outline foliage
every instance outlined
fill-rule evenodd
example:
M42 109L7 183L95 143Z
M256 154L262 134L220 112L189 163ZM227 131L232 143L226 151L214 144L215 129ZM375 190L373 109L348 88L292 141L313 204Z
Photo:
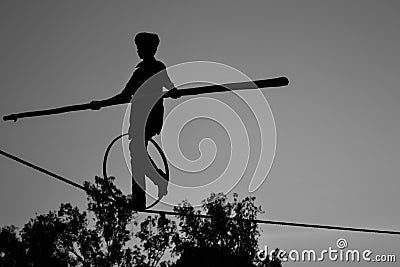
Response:
M199 218L192 215L201 214L200 210L196 211L188 202L184 202L174 210L186 216L178 216L180 221L181 235L175 241L176 246L174 250L174 254L183 256L177 261L177 266L186 266L186 258L190 261L194 253L205 254L209 255L208 259L218 265L216 261L222 258L228 258L235 262L240 262L242 266L252 265L258 248L258 240L260 232L257 224L247 220L255 219L261 211L261 207L257 207L254 203L255 197L247 197L240 202L236 193L233 202L228 202L227 195L221 194L211 194L211 196L202 202L202 209L205 215L212 215L212 219L206 218ZM226 220L227 217L234 218L231 220Z
M96 176L94 184L86 182L88 204L87 213L69 204L62 204L57 212L53 211L33 218L18 232L15 226L6 226L0 229L0 267L39 266L154 266L255 266L260 231L256 223L247 220L254 219L262 212L260 206L255 206L255 197L247 197L240 201L235 193L231 203L225 194L213 194L202 202L201 209L197 211L189 202L184 201L173 210L180 214L175 218L167 218L163 215L148 216L138 223L137 214L133 209L132 197L123 195L115 186L111 177L108 181ZM264 266L281 266L279 260L275 259L260 264ZM205 218L195 216L200 214L213 217ZM109 189L116 198L111 199ZM233 219L226 220L227 216Z
M26 265L25 258L25 254L23 245L17 233L17 228L14 226L5 226L0 229L0 265L1 267L5 266L10 267L18 267Z

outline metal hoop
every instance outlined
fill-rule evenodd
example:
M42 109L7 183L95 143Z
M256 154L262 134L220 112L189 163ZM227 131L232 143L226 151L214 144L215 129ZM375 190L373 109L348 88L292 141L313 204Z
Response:
M115 200L117 200L117 198L112 189L108 181L107 168L107 163L109 154L111 150L111 149L116 142L123 137L128 135L128 133L125 133L120 135L113 139L106 149L103 160L103 177L105 180L107 189L111 197ZM160 155L162 159L165 170L165 172L158 168L149 154L148 156L153 166L156 170L162 177L168 181L169 181L169 170L168 163L166 157L161 148L153 139L150 139L150 141L155 147ZM145 208L145 209L149 209L156 205L162 198L163 197L160 197L150 205Z

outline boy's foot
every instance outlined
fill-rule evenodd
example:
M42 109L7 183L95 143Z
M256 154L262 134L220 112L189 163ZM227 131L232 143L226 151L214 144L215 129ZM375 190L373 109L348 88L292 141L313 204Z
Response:
M146 197L143 191L139 190L136 190L136 192L133 192L132 195L132 201L133 209L136 211L144 211L146 208Z
M158 197L159 199L167 195L168 194L168 190L167 189L168 183L166 182L161 185L158 185Z
M133 202L133 210L138 211L144 211L146 208L144 203L137 202Z

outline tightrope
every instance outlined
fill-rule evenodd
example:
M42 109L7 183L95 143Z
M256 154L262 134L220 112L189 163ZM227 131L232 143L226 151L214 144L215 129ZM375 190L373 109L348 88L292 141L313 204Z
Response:
M219 219L242 222L247 222L261 224L277 225L281 226L296 227L308 228L321 229L343 231L359 232L368 233L382 234L395 235L400 235L400 231L384 230L375 229L359 228L328 225L314 224L302 223L279 221L272 220L250 219L241 218L235 217L224 217ZM2 150L0 150L0 154L6 157L22 164L45 174L51 177L68 184L74 187L82 190L89 193L84 186L75 182L70 179L61 176L44 168L13 155ZM215 217L211 215L199 214L190 214L158 210L144 210L137 212L143 213L165 215L187 217L194 217L212 219ZM108 197L102 196L111 201L116 201Z

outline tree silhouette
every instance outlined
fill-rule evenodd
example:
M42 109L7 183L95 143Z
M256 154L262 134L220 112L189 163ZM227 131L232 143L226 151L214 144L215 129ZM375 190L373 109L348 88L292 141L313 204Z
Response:
M115 186L112 177L107 180L96 176L94 184L86 182L88 206L86 213L69 204L62 204L57 212L53 211L33 218L18 232L15 226L6 226L0 229L0 267L7 266L108 266L176 266L281 266L278 258L269 259L260 263L256 257L260 232L257 224L247 221L224 219L230 217L241 219L254 219L262 212L260 206L255 206L255 197L247 197L240 201L235 193L232 202L223 194L212 194L202 202L201 209L195 209L189 202L184 201L173 210L181 214L175 218L167 218L163 215L148 216L139 222L137 214L133 209L132 197L123 195ZM196 214L212 215L212 218L199 218ZM116 199L111 201L108 190L112 190Z
M3 266L14 267L26 266L25 255L25 250L23 244L20 239L17 232L17 228L14 226L5 226L0 229L0 266L3 267Z
M175 266L254 266L258 262L256 256L258 249L258 243L260 234L260 230L257 224L249 221L257 218L258 214L262 213L261 207L255 205L255 197L247 197L239 202L238 195L234 194L233 202L228 202L227 196L221 193L217 194L212 193L211 196L202 202L202 210L195 210L186 200L173 210L183 214L186 216L178 216L180 229L179 233L174 241L175 244L174 253L180 257L177 261ZM193 215L203 214L210 215L213 218L200 218ZM239 220L226 220L227 216Z

